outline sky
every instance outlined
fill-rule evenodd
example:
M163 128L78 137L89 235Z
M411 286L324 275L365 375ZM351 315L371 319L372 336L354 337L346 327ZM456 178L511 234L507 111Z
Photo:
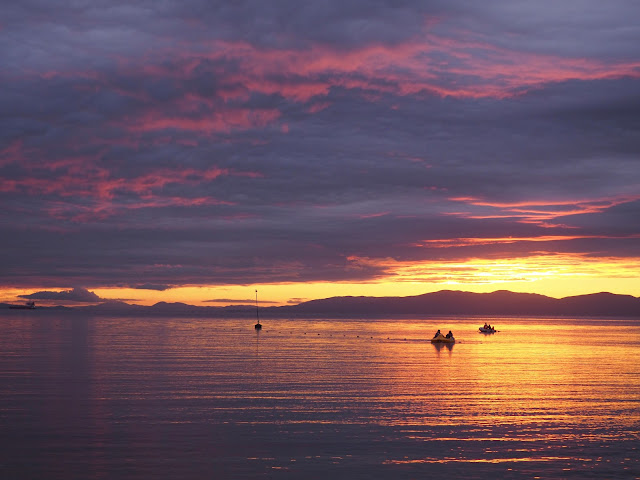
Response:
M505 289L559 297L607 291L640 297L640 3L634 0L498 1L329 0L321 2L278 1L132 0L25 0L4 3L0 17L0 301L83 304L110 299L142 304L169 301L214 305L253 302L258 289L261 303L283 304L338 295L413 295L445 289L485 292Z

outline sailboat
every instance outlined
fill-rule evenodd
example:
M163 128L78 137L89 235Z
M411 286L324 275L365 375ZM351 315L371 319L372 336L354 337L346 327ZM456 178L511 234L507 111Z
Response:
M255 325L255 329L259 331L260 329L261 331L262 325L260 324L259 315L258 303L257 294L257 290L255 290L256 296L256 314L257 322Z

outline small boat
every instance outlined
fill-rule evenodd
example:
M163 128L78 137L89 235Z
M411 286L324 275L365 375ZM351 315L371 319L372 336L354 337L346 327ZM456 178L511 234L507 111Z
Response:
M455 343L455 338L452 336L448 338L440 333L436 334L431 340L431 343L444 343L451 344Z
M257 322L254 327L257 331L261 330L262 328L262 326L259 319L258 298L257 300L257 290L255 290L256 296L256 314Z
M479 327L479 332L484 333L494 333L496 332L495 327L487 326L486 327L482 326L484 327Z
M9 308L12 309L35 309L35 302L33 301L28 301L23 305L10 305Z

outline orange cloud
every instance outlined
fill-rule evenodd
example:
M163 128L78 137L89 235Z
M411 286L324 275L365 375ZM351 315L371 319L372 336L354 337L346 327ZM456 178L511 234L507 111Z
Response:
M399 261L392 258L375 258L352 256L347 259L353 268L375 268L381 271L376 281L423 283L449 285L499 284L503 283L536 282L543 280L556 280L570 277L591 279L614 278L640 278L640 258L590 257L585 254L573 254L555 253L514 258L492 259L469 258L465 260L447 261Z
M493 202L473 197L450 197L449 200L475 206L498 210L495 214L485 213L473 213L466 211L448 212L444 214L473 219L502 218L517 218L520 223L531 223L546 227L555 226L547 222L566 216L581 214L599 213L618 205L635 201L640 199L640 195L622 195L590 199L561 200L543 201L536 200L521 202Z
M617 236L591 235L545 235L533 237L513 237L491 238L462 238L440 239L434 239L424 240L417 243L411 245L417 247L442 248L446 248L470 246L481 245L504 244L513 244L523 242L549 242L566 241L582 239L628 238L640 238L640 234L621 237Z

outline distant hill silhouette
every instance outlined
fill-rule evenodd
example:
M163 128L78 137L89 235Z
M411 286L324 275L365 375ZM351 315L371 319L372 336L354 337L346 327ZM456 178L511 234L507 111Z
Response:
M602 293L574 296L557 299L538 294L518 293L502 290L489 293L475 293L459 291L444 290L415 296L401 297L355 297L351 296L326 298L301 303L297 305L259 308L261 317L272 317L321 316L329 318L372 316L376 317L385 316L389 317L412 315L419 316L442 315L519 315L542 316L592 316L615 317L620 316L640 318L640 298L627 295ZM97 305L77 307L39 307L36 311L51 310L99 315L132 316L254 317L255 305L240 305L221 307L202 307L179 303L161 302L149 307L113 301ZM0 304L0 308L8 310L9 304Z
M490 293L478 293L444 290L443 291L408 297L336 297L306 302L292 307L279 307L292 313L309 314L322 314L328 316L385 315L442 315L455 314L478 315L514 315L609 316L623 316L640 317L640 299L632 296L601 293L557 299L538 294L518 293L503 290Z

